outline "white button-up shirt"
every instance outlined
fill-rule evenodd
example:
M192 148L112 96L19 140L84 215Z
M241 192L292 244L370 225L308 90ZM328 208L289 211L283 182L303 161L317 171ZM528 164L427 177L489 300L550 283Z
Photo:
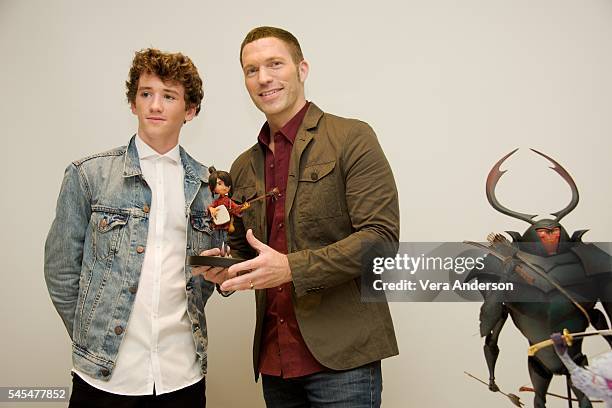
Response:
M167 393L195 384L203 377L197 359L195 345L187 312L186 284L184 267L186 254L187 220L185 212L184 175L178 145L164 155L159 155L138 136L135 141L139 157L142 174L152 193L146 250L135 300L123 340L119 349L115 368L109 381L100 381L76 370L73 370L88 383L101 390L122 395L151 395L154 389L157 395Z

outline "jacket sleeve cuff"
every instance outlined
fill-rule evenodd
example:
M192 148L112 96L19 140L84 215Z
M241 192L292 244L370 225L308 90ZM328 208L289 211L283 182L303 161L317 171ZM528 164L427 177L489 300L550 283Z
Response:
M308 255L309 250L304 250L302 251L294 252L287 255L288 260L291 271L293 283L297 297L301 297L309 293L319 291L324 289L324 287L319 285L315 281L307 278L312 275L308 273L309 264Z

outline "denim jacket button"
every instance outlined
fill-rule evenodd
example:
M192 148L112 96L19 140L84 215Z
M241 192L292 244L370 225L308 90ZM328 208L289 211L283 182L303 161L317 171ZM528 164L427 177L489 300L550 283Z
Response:
M137 291L137 287L135 284L134 286L130 286L128 289L128 290L131 294L135 294Z
M103 367L100 371L100 374L105 377L108 377L106 376L110 375L110 371L108 369L104 368Z
M122 327L120 326L116 326L114 329L115 334L117 335L121 335L123 332L124 331Z
M99 226L102 228L106 227L108 223L106 219L102 219L99 223Z
M136 249L136 252L140 254L142 254L145 250L146 249L142 246L138 246Z
M143 208L143 212L148 213L149 213L150 209L150 208L146 203Z

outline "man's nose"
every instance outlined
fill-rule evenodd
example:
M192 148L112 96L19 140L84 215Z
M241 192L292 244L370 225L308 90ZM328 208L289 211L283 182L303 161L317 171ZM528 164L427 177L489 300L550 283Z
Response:
M150 110L154 112L159 112L163 111L162 95L154 95L152 98L150 106Z
M264 67L263 67L258 70L258 81L260 84L264 84L269 82L272 80L272 76L269 74L268 70Z

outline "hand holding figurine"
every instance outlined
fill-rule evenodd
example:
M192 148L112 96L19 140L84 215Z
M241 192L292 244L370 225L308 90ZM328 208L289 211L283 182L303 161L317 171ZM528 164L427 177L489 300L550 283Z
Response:
M255 289L262 289L275 287L292 280L291 270L289 264L287 256L277 251L260 241L254 236L253 231L249 229L246 234L247 242L258 252L258 256L252 259L231 266L228 271L228 277L230 278L221 285L221 289L225 291Z
M203 266L197 266L192 268L192 275L195 276L201 275L206 280L220 285L226 280L228 279L228 268L219 267ZM215 248L203 251L200 254L200 256L215 256L230 257L230 249L228 246L224 246L221 248Z

